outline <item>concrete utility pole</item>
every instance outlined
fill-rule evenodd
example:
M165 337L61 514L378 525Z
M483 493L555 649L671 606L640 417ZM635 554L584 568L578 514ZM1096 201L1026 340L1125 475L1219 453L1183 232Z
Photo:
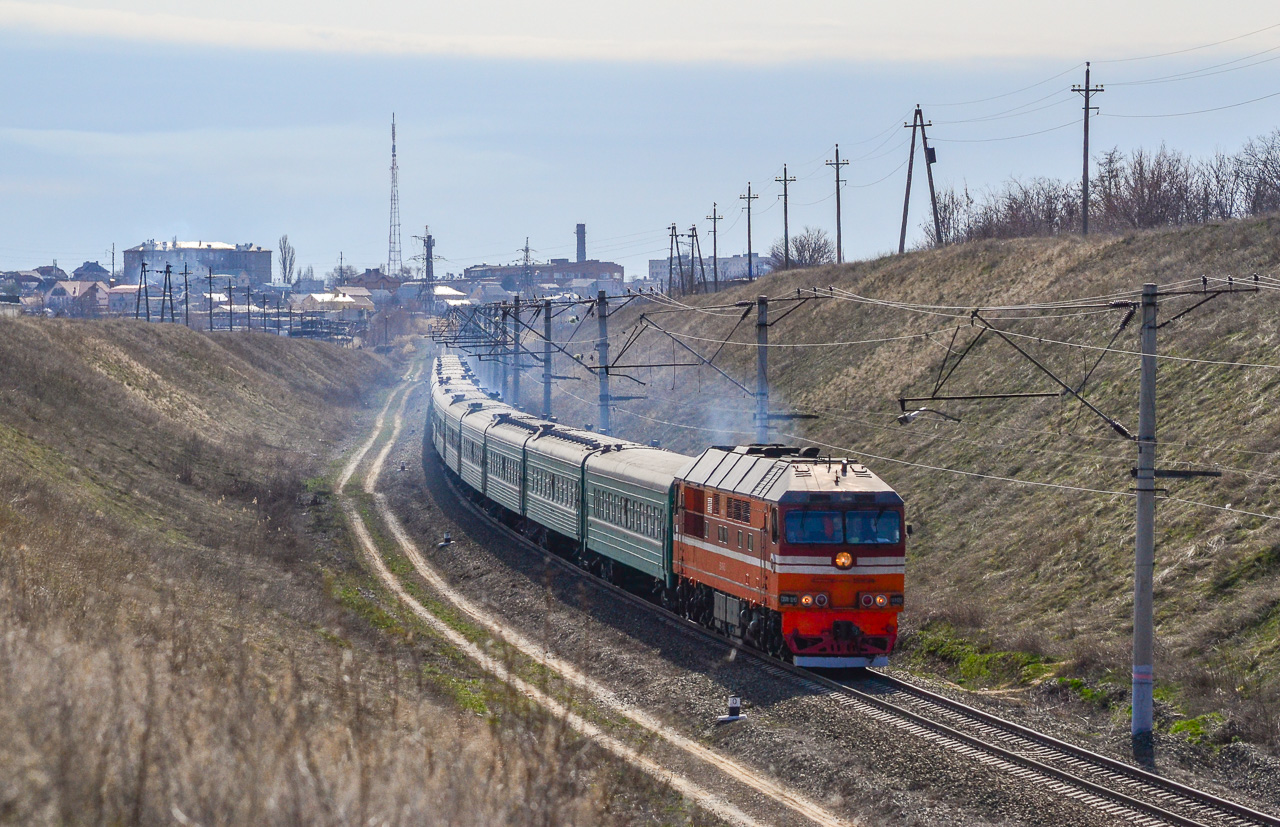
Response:
M1136 753L1149 744L1153 729L1154 642L1153 619L1153 593L1156 427L1156 374L1157 284L1144 284L1142 296L1141 359L1136 497L1136 538L1134 591L1131 730Z
M499 307L500 317L494 320L498 322L499 336L499 346L497 356L501 369L499 389L501 394L505 395L508 391L509 371L507 332L507 324L509 313L507 302L503 301Z
M768 333L768 297L762 295L757 298L757 377L756 400L756 443L767 444L769 440L768 411L769 403L769 393L767 373Z
M749 281L754 281L754 268L752 244L752 202L760 196L752 195L751 182L748 182L747 193L739 196L741 200L745 200L746 204L747 220L747 243L748 273Z
M552 415L552 346L551 342L552 330L552 317L551 298L546 298L543 302L543 354L544 358L543 365L543 417L549 419Z
M511 319L512 395L510 403L515 408L520 409L520 362L521 358L520 343L521 336L520 327L520 297L518 293L514 298Z
M1089 198L1089 121L1091 109L1097 111L1098 107L1091 106L1091 95L1105 91L1101 85L1093 88L1090 84L1090 62L1086 62L1085 86L1073 85L1072 91L1082 94L1084 98L1083 141L1082 207L1082 235L1088 235Z
M189 306L189 267L184 263L183 275L184 277L184 326L190 327Z
M214 318L212 293L213 289L212 281L213 277L212 267L208 266L208 294L207 298L208 312L208 319L209 331L213 331L214 327Z
M234 331L234 299L232 281L228 277L227 284L228 310L228 331Z
M598 321L598 341L597 345L598 359L599 403L599 431L604 434L611 434L609 383L609 348L607 322L608 309L606 292L599 289L596 301L596 310Z
M782 197L784 205L784 269L789 271L790 267L789 236L789 191L788 187L789 183L798 180L794 177L788 177L787 172L787 166L784 162L783 176L775 178L775 182L780 182L783 186L783 190Z
M843 263L841 200L841 190L843 182L841 175L841 168L850 162L840 160L838 143L835 148L835 161L827 160L826 165L834 167L835 173L836 218L836 233L837 263Z
M705 218L712 222L713 258L713 278L714 292L718 292L718 221L723 219L723 216L718 214L717 208L718 204L713 201L713 208L710 215Z

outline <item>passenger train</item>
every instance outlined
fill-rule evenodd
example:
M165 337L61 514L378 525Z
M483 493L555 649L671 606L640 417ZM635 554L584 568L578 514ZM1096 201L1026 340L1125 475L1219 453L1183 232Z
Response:
M453 475L507 522L605 578L641 591L679 614L799 666L825 668L884 666L895 645L904 596L906 526L903 499L865 466L852 460L819 457L817 449L766 445L712 447L692 457L541 419L521 412L486 392L463 359L443 354L433 364L427 441Z

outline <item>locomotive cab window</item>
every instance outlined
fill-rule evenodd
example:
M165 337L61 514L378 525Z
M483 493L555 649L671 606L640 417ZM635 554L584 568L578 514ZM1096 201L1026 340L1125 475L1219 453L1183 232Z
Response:
M847 542L851 544L898 544L901 540L901 518L897 512L884 509L877 511L851 511L846 514L845 531Z
M785 517L785 530L786 542L794 544L839 544L844 542L844 522L842 513L834 511L789 511Z

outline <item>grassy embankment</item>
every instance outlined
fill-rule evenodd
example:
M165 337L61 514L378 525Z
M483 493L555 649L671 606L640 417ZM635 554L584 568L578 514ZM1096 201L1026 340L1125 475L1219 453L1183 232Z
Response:
M369 425L359 420L397 376L392 364L361 352L255 334L205 335L174 326L15 320L0 322L0 661L0 821L19 823L454 823L596 823L621 803L608 786L623 779L608 766L593 772L580 743L492 682L431 635L363 570L331 495L335 456Z
M968 244L840 266L772 275L751 286L688 301L696 305L731 303L831 286L876 299L962 309L912 312L852 301L811 301L771 329L771 343L868 342L823 348L774 348L768 354L774 409L819 414L819 419L779 423L777 440L807 439L864 458L906 498L916 530L909 557L904 663L937 668L972 687L1040 684L1112 710L1119 727L1127 713L1134 514L1130 473L1136 449L1072 399L932 403L960 423L925 414L907 428L896 423L898 396L929 396L956 326L959 349L977 333L963 308L1018 305L1102 296L1209 275L1277 274L1280 257L1280 218L1276 217L1117 237L1032 239ZM1280 522L1164 500L1157 508L1156 606L1161 727L1222 742L1237 737L1277 746L1280 733ZM1173 497L1279 516L1280 370L1164 360L1158 376L1159 467L1223 470L1222 478L1161 481ZM618 404L615 432L693 454L709 444L750 440L751 400L706 369L636 371L645 388L615 377L613 392L649 398ZM1196 359L1280 365L1280 294L1268 292L1220 298L1159 330L1159 353ZM1057 387L1008 345L988 333L940 391L949 394L1052 391ZM1123 309L1026 321L1012 310L984 314L996 326L1032 336L1105 346L1124 316ZM1138 357L1109 353L1092 375L1084 393L1103 411L1137 431ZM1070 383L1080 383L1101 354L1030 339L1014 340ZM663 313L654 320L683 335L722 339L742 311ZM755 364L753 309L716 362L753 389ZM556 399L565 422L595 422L595 382L586 376ZM686 361L670 341L650 333L628 353L627 363ZM1030 486L930 469L924 466L1120 493L1111 495ZM630 306L611 321L611 333L622 333L647 306ZM1115 348L1136 352L1139 326L1135 321L1116 340ZM1194 300L1169 301L1159 312L1167 320ZM776 318L791 305L775 300L770 316ZM709 354L715 343L686 339Z

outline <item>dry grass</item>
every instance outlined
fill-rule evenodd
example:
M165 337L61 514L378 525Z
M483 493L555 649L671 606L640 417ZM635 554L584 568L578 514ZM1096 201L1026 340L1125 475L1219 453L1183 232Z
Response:
M778 424L783 441L804 438L859 454L905 496L916 531L908 563L908 625L937 620L981 630L1004 647L1035 645L1083 675L1127 681L1124 652L1130 625L1133 518L1132 498L1039 488L930 470L923 466L1127 493L1136 451L1080 406L1064 399L933 404L964 420L958 424L924 416L907 429L895 423L898 396L928 396L955 326L962 347L975 333L962 309L955 316L912 313L857 302L824 300L802 306L770 331L772 343L858 342L932 332L930 337L828 348L773 348L769 354L773 408L820 414L820 419ZM1162 282L1280 270L1280 216L1161 232L980 242L845 265L784 273L691 304L722 304L831 286L878 299L967 308L1108 295ZM1230 720L1222 732L1276 745L1280 689L1280 523L1178 503L1158 504L1156 594L1161 654L1157 669L1183 713L1223 710ZM1171 496L1273 514L1280 499L1280 411L1274 403L1280 371L1165 361L1159 367L1160 466L1224 469L1222 479L1169 482ZM645 387L615 377L613 391L649 397L617 406L615 432L693 454L709 444L750 440L752 401L705 368L635 372ZM1218 299L1160 331L1160 353L1203 359L1280 365L1280 315L1275 292ZM990 339L978 345L945 387L952 394L1056 390L1009 346ZM1086 394L1103 410L1137 430L1137 357L1108 355L1091 378ZM1107 345L1124 311L1028 322L1006 317L994 323L1020 333L1098 345ZM1080 382L1099 354L1028 340L1018 343L1070 382ZM750 388L755 387L754 311L716 362ZM707 339L726 336L742 312L655 315L666 328ZM586 377L560 393L556 410L565 422L595 422L595 381ZM669 341L649 332L627 353L626 362L684 361ZM611 331L621 335L646 307L632 305L613 319ZM1136 351L1138 324L1131 324L1115 345ZM1164 306L1161 319L1190 303ZM771 318L789 306L775 300ZM690 341L707 354L715 345Z
M258 334L210 335L162 325L5 320L0 325L0 823L93 824L526 824L625 823L671 795L601 758L564 726L494 684L419 627L358 565L326 486L326 462L358 435L358 418L396 375L393 365L363 353Z

